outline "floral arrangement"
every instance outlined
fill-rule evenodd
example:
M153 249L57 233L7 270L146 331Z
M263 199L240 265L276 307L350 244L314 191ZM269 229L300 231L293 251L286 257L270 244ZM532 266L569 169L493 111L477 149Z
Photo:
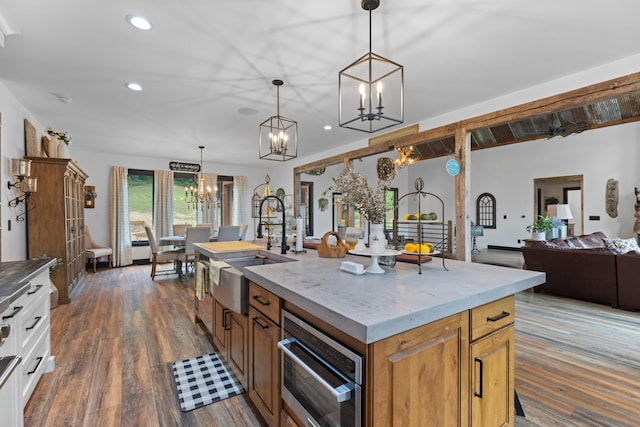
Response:
M551 231L553 227L553 223L551 219L547 216L539 216L539 218L532 224L526 227L526 231L531 232L546 232Z
M551 217L552 224L552 228L558 228L563 225L563 221L556 217Z
M355 205L363 216L369 221L374 224L381 224L384 222L386 209L385 200L385 190L388 186L388 181L378 180L376 190L370 187L365 177L354 171L346 169L337 177L332 178L334 184L326 190L323 194L333 191L342 193L342 198L345 203Z
M70 145L71 137L67 131L54 131L50 128L49 127L46 131L50 136L55 137L66 144L66 145Z

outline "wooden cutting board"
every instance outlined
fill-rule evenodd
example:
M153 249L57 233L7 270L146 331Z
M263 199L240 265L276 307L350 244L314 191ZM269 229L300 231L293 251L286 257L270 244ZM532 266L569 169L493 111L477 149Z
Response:
M231 252L249 250L257 250L264 249L264 246L257 245L255 244L242 241L231 241L229 242L216 242L202 243L201 246L212 252Z

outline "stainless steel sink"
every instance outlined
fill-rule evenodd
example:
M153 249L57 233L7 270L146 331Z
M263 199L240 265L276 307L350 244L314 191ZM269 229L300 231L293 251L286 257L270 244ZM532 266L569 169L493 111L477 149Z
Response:
M224 259L231 267L222 269L220 275L219 285L211 285L212 294L218 302L230 310L243 314L248 314L248 292L249 285L244 273L244 267L279 263L288 261L266 257L253 257L242 257L238 258Z

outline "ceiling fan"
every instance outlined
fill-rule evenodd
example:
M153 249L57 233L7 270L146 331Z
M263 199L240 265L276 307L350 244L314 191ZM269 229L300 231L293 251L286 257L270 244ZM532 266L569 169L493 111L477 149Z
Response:
M547 136L547 139L550 139L554 137L559 136L565 137L574 134L580 133L591 128L591 124L587 122L568 122L558 126L550 127L546 130L542 130L539 134Z

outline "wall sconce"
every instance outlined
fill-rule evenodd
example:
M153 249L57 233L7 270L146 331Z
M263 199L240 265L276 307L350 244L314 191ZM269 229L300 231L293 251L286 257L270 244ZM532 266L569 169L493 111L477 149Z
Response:
M25 212L17 216L16 220L20 222L24 221L26 212L29 211L28 204L28 200L32 193L37 192L37 177L30 177L31 171L31 160L23 159L11 159L11 167L13 175L17 177L17 181L13 183L9 180L8 185L8 189L15 188L23 194L17 196L15 199L9 201L8 205L11 207L17 207L22 201L25 205Z

